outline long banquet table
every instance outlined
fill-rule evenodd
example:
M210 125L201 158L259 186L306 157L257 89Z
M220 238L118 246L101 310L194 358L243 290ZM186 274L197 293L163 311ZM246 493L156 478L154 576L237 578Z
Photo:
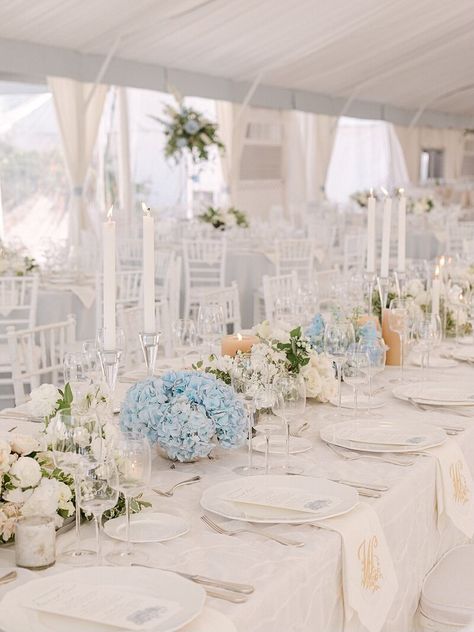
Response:
M303 548L286 547L253 535L226 536L213 533L199 520L202 512L199 502L203 490L214 483L235 477L232 468L245 462L245 450L229 451L219 449L214 460L205 460L192 464L178 464L171 470L169 462L156 455L154 459L152 484L163 489L191 475L200 474L202 479L199 483L178 489L173 497L163 498L151 493L145 495L153 504L154 510L180 515L188 520L191 527L189 533L175 540L156 545L137 545L150 555L150 563L156 566L195 572L229 580L254 584L256 589L245 604L236 605L210 598L208 604L229 616L239 632L357 632L364 629L355 616L345 627L341 578L341 544L339 534L310 526L264 525L267 531L306 542ZM428 456L415 456L415 465L404 467L362 459L347 461L337 456L321 442L318 431L325 423L324 414L333 409L330 405L310 404L304 416L311 422L311 430L304 434L315 444L311 451L298 456L298 461L306 469L304 474L388 485L391 489L378 499L361 498L361 502L368 502L377 513L386 536L397 574L399 590L383 628L384 632L412 632L417 629L414 620L423 578L444 552L467 539L449 522L438 531L435 494L435 460ZM474 472L474 419L417 411L407 403L396 400L391 394L389 380L397 369L389 369L378 379L387 386L378 396L387 402L379 411L386 420L417 420L442 425L448 421L466 427L465 431L452 439L459 442L470 467ZM472 369L465 364L442 372L431 370L432 379L445 380L472 379ZM12 565L14 556L12 548L0 549L0 565ZM93 525L82 527L83 537L93 545ZM73 541L71 532L59 537L58 549ZM420 369L409 369L411 379L420 379ZM105 549L121 545L106 538ZM48 573L58 572L66 567L56 564ZM129 385L120 384L121 395ZM219 517L218 522L231 522Z

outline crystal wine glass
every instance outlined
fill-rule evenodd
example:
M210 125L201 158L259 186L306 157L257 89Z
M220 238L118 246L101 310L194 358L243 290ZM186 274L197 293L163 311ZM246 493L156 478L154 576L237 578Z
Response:
M414 328L414 333L420 352L420 361L423 379L426 379L426 371L429 366L429 361L431 350L435 347L438 342L440 337L441 325L440 319L435 315L428 314L416 321Z
M126 507L126 547L123 551L109 553L106 557L109 562L121 565L125 565L146 563L148 556L142 552L134 550L131 544L130 539L131 499L144 491L149 483L151 475L151 452L148 440L132 433L122 433L116 440L115 445L112 446L112 451L117 466L119 478L119 488L125 497Z
M175 350L182 356L183 367L186 367L186 356L195 352L197 344L197 337L195 320L190 319L179 319L173 322L172 329Z
M69 383L73 392L75 399L82 399L85 395L92 381L89 371L89 360L86 354L82 352L66 352L63 361L63 375L64 383Z
M197 325L197 332L205 345L207 344L209 348L209 354L212 355L214 347L224 333L224 315L222 306L216 303L206 303L200 305L198 312Z
M277 417L281 418L285 425L285 464L283 468L285 473L292 474L300 474L303 470L290 464L290 421L300 420L305 411L306 399L306 388L304 378L300 375L287 375L275 378L273 385L275 397L272 406L272 411Z
M342 365L347 352L349 348L355 341L355 335L352 323L345 321L338 321L326 325L324 333L324 349L327 355L332 359L336 366L338 381L338 405L336 418L340 418L341 412L342 380Z
M89 467L83 469L81 477L79 502L82 510L94 516L96 531L96 557L98 566L102 564L102 536L101 521L103 513L115 507L118 501L119 493L119 477L117 467L113 460L109 459L98 464L93 464Z
M357 345L352 345L348 350L342 366L342 373L345 383L353 387L355 416L357 419L359 410L358 403L358 397L359 387L364 384L365 384L368 379L368 371L370 366L369 362L369 358L366 352L362 351Z
M79 566L91 564L94 551L82 549L80 545L80 482L83 471L93 465L97 465L101 459L101 432L100 425L96 416L90 413L86 416L73 414L70 409L64 409L59 411L51 421L48 428L53 459L56 466L73 477L75 493L75 544L73 550L67 550L58 558L62 561Z
M362 370L366 371L368 379L368 390L369 394L368 399L368 413L372 414L373 379L378 374L382 372L385 368L387 347L383 339L378 337L372 339L363 341L359 345L360 351L366 353L369 361L367 366Z

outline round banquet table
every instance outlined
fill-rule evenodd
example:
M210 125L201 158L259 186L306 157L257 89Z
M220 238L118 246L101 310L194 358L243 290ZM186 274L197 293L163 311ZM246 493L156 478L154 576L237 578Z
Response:
M77 340L94 339L96 334L96 311L95 298L90 305L85 305L75 292L67 287L63 287L39 286L38 299L37 325L45 325L66 320L67 316L72 314L76 320L76 336Z
M211 598L207 598L207 605L227 615L240 632L357 632L364 629L355 616L345 625L341 581L341 543L339 535L331 531L309 526L264 525L267 531L305 542L302 548L286 547L254 535L225 536L211 532L201 521L200 497L204 489L218 482L236 477L231 468L246 461L246 452L244 448L231 451L217 449L214 460L205 459L192 464L176 464L176 469L170 469L170 463L155 452L151 485L166 489L178 481L197 474L202 477L200 483L182 487L169 499L150 493L145 494L155 511L166 512L184 517L190 523L190 531L182 537L160 544L136 545L151 556L149 562L159 567L192 572L232 581L254 584L255 590L246 603L235 605ZM323 416L332 406L312 403L307 406L305 416L312 428L303 435L314 443L310 451L297 457L299 463L309 475L387 485L390 489L378 499L361 498L361 502L369 503L376 512L386 537L397 575L399 588L382 630L386 632L413 632L417 629L414 620L424 576L448 549L467 540L447 519L439 528L437 523L435 481L436 463L432 457L416 456L414 465L406 467L362 459L349 461L336 456L319 438L319 429L328 423ZM409 404L391 396L389 380L399 368L387 368L374 385L385 384L385 389L376 396L385 400L385 407L380 410L384 418L395 420L416 420L440 425L449 423L465 426L465 432L451 438L460 445L470 469L474 472L474 425L471 420L451 415L419 412ZM460 364L443 372L431 369L431 380L472 380L472 367ZM12 548L0 549L0 565L12 564ZM58 537L59 551L73 540L73 531ZM81 527L82 535L93 545L93 527L89 524ZM116 397L121 400L130 383L119 383ZM411 368L406 371L413 380L420 380L420 369ZM105 538L106 551L122 544ZM217 522L233 524L224 518L216 517ZM45 573L59 571L61 566L57 565Z

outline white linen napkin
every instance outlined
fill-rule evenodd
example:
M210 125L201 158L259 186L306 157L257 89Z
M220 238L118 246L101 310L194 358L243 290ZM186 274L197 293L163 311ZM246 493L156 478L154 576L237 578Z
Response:
M470 538L474 533L474 510L473 493L474 489L472 476L462 451L456 441L449 439L439 446L425 451L436 458L436 486L438 521L440 527L446 517L453 521L454 525Z
M344 626L346 629L355 612L361 623L371 632L378 632L383 626L398 589L398 583L389 549L377 513L367 504L361 503L348 513L316 523L319 527L336 531L342 536L342 558L343 592L345 620Z

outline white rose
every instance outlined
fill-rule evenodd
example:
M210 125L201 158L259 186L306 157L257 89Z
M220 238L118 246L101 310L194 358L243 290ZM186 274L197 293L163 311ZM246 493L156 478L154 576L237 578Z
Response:
M3 500L13 503L20 504L25 502L30 496L32 492L32 489L24 490L17 488L13 488L15 489L5 491L3 495Z
M51 416L56 410L57 403L61 396L58 389L53 384L43 384L31 392L29 406L31 412L34 416L45 417Z
M74 512L74 506L71 501L72 499L72 494L71 490L68 485L62 482L57 481L57 500L59 509L66 510L69 514ZM70 511L72 506L72 512Z
M24 504L22 508L22 514L26 516L35 515L43 515L52 516L57 512L58 506L58 486L59 482L54 479L49 479L43 478L40 484L33 492L28 500Z
M43 447L44 442L39 440L40 439L31 435L20 434L14 433L10 441L11 450L21 455L27 455L33 452L40 451Z
M17 482L17 486L22 488L35 487L40 482L42 475L40 465L32 457L21 457L11 466L10 473Z
M422 291L415 297L414 302L417 306L421 306L428 305L431 300L431 296L429 292L425 291Z
M302 368L301 374L302 374L304 378L306 386L306 394L308 398L316 398L320 395L322 386L322 382L321 377L317 369L309 364Z
M264 339L268 339L271 337L272 329L270 324L268 320L266 320L261 323L255 326L253 330L255 334L259 336Z
M11 451L10 446L5 440L0 440L0 473L4 473L8 471L10 467L10 459Z

